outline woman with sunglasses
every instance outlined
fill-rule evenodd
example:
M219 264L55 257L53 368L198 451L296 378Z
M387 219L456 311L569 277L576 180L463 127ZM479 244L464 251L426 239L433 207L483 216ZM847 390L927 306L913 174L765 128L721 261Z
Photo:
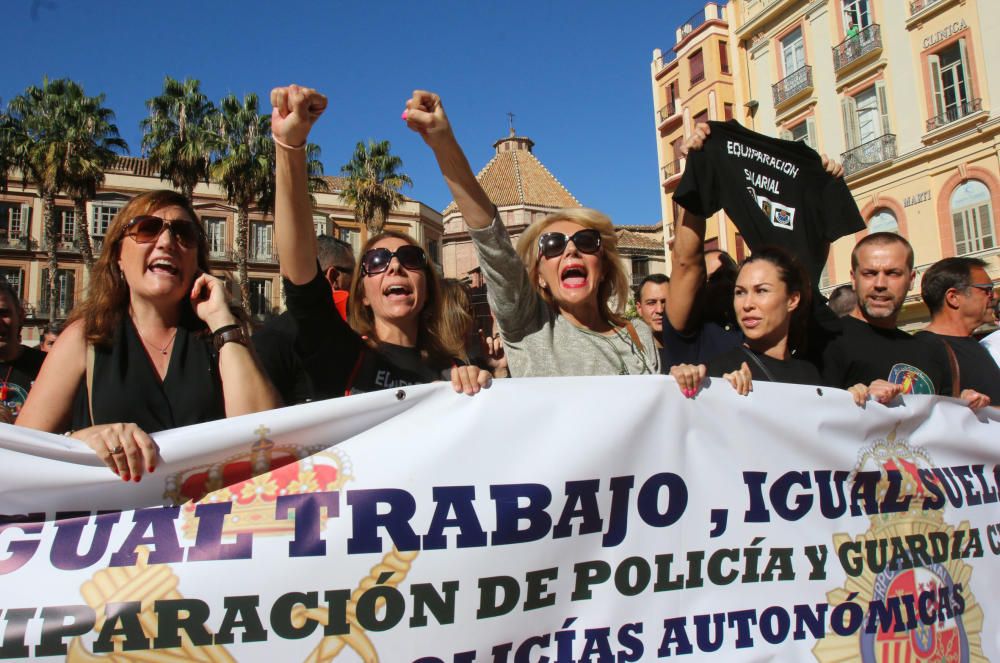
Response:
M328 282L318 270L316 244L308 189L304 148L310 129L326 107L326 98L312 89L291 86L272 90L272 132L276 145L276 240L289 313L296 319L300 332L298 349L320 399L450 379L456 391L473 394L489 384L490 374L473 366L460 366L464 340L449 333L443 318L439 279L422 248L408 235L389 231L371 237L363 246L360 264L352 283L348 307L349 326L335 311Z
M724 378L741 396L751 392L753 380L812 385L822 385L822 379L814 365L793 356L803 350L812 289L805 271L797 260L781 248L764 246L743 262L737 274L733 297L733 305L738 323L744 335L743 344L711 359L707 364L679 364L669 370L684 395L690 398L697 394L706 376Z
M191 203L179 193L164 190L145 193L134 198L112 219L101 254L92 271L87 300L74 310L68 324L49 354L16 424L50 432L72 431L69 435L86 443L121 479L137 481L156 466L158 450L149 433L277 407L278 399L247 346L246 332L229 308L224 283L208 273L208 250L204 233Z
M628 297L628 282L617 248L617 240L611 221L602 213L586 209L564 209L530 225L521 235L516 252L495 207L475 177L454 134L437 94L417 90L407 102L403 118L411 129L419 133L434 152L443 175L468 226L487 283L490 303L500 328L512 376L606 375L658 373L659 359L651 329L642 322L628 323L622 312Z

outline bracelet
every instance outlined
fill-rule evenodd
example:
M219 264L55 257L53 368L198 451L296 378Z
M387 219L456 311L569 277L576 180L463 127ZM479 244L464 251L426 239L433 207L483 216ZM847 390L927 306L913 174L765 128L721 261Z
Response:
M306 147L306 142L298 146L293 146L286 143L280 140L272 135L273 142L278 145L286 149L294 151L304 151Z
M231 342L235 342L245 346L249 345L244 328L238 324L230 324L219 328L212 333L213 349L218 353L225 344Z

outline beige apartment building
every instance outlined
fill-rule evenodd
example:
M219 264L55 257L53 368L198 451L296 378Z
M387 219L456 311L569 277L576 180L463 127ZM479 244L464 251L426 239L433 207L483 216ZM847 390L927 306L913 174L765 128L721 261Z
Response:
M30 186L25 188L15 175L6 193L0 194L0 277L6 278L20 293L27 315L23 339L30 343L37 339L39 328L48 322L47 279L47 246L43 228L43 206L36 190ZM161 180L145 159L123 156L107 174L105 181L94 200L87 203L87 220L96 258L111 220L130 198L146 191L170 187L170 182ZM274 218L251 211L249 246L249 282L251 293L251 313L260 321L284 308L274 240ZM223 190L216 184L200 183L195 190L193 204L202 219L207 234L213 271L227 280L231 294L237 297L235 251L236 209L226 201ZM72 201L58 196L56 203L58 232L57 318L65 318L86 292L86 275L76 236L76 221ZM340 195L344 185L343 178L327 177L331 192L315 194L314 222L316 233L332 235L351 244L357 253L367 238L366 229L354 219L353 212ZM410 234L421 243L435 262L439 262L443 227L440 213L418 201L407 198L387 219L386 228Z
M945 256L968 255L983 258L994 281L1000 280L1000 222L997 215L1000 204L1000 117L994 105L1000 94L1000 68L987 64L1000 62L1000 3L995 0L730 0L724 11L710 3L704 12L718 12L727 19L733 70L735 118L757 132L805 142L843 162L850 187L870 231L887 230L905 235L913 244L919 271ZM849 280L850 251L859 236L843 238L834 245L821 284L826 291ZM904 323L917 327L928 318L919 296L919 279L904 311Z

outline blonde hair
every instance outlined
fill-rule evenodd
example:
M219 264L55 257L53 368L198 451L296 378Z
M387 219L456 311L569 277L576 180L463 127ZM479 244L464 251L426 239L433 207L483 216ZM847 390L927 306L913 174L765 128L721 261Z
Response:
M473 323L473 317L470 311L471 307L471 299L466 285L455 279L446 278L442 280L441 287L444 327L449 338L461 343L463 352L459 357L464 361L469 362L465 346L465 342Z
M598 211L586 208L569 208L551 214L531 224L518 239L516 249L527 269L530 280L542 298L551 306L555 305L548 290L539 286L539 238L554 222L565 221L575 223L585 228L597 230L601 237L601 249L600 254L603 278L598 288L598 307L603 318L618 327L625 324L624 310L629 294L629 280L622 263L617 244L617 236L610 218Z
M424 357L439 361L461 358L464 354L464 343L459 339L453 338L445 321L441 291L441 280L429 257L426 266L423 270L426 282L427 300L419 314L419 328L417 342L417 348ZM375 328L375 318L371 307L364 304L364 278L363 269L359 267L354 272L348 302L348 319L351 326L359 335L368 339L370 345L376 347L380 343ZM377 243L385 238L396 238L414 246L420 246L411 236L393 231L385 231L368 239L360 252L361 257Z

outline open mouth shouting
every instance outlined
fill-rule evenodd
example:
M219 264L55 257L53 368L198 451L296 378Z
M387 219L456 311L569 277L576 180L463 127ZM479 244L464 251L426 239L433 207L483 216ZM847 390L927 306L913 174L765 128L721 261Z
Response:
M147 266L147 271L151 272L157 275L175 277L180 274L180 267L178 262L173 259L165 257L157 257L149 262Z
M581 263L569 264L563 266L560 272L560 283L563 288L568 289L577 289L586 287L587 283L588 271L585 265Z
M391 301L398 300L404 300L413 296L413 289L411 285L407 283L393 283L385 286L382 291L383 296L384 296Z

